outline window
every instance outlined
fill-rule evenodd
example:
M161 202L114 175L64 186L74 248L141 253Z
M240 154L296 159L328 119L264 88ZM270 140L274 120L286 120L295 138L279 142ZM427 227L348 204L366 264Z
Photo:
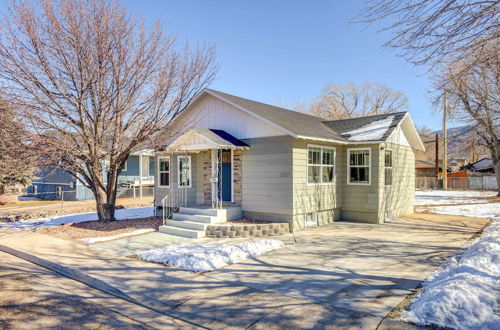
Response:
M124 172L126 172L128 167L128 160L126 160L121 171Z
M158 162L158 176L159 180L158 185L161 187L169 187L170 183L170 158L168 157L159 157Z
M326 184L333 183L335 174L335 149L333 148L316 146L308 146L308 162L307 166L308 178L308 184Z
M38 187L37 185L33 185L32 188L32 194L34 195L38 194Z
M57 186L56 189L56 195L57 197L61 197L62 193L62 188L61 186Z
M385 153L385 185L388 186L392 185L393 164L393 154L392 150L387 150L386 148Z
M316 213L314 212L310 212L312 213L306 213L304 219L304 227L314 227L318 225L317 220Z
M181 188L181 187L190 188L191 186L191 156L178 156L178 187Z
M348 149L348 183L353 184L370 184L370 175L371 149Z

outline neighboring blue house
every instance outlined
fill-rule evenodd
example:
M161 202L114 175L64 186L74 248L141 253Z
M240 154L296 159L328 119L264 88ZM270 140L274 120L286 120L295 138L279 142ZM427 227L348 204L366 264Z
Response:
M41 199L56 200L89 200L94 199L93 192L84 186L71 174L61 169L55 169L47 167L36 174L31 186L28 187L27 193ZM146 149L131 153L123 169L118 178L118 197L131 197L152 196L154 184L154 157L153 150ZM107 175L103 172L103 176Z

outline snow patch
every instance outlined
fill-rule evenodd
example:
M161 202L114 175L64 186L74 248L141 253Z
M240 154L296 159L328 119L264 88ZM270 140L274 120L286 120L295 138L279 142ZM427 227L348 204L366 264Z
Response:
M475 203L486 203L488 197L492 197L496 196L496 192L465 191L437 190L429 190L425 191L415 191L415 205L429 205L452 204Z
M46 218L42 218L23 221L19 221L0 223L0 227L27 229L31 229L50 226L55 226L67 224L98 220L97 213L94 212L90 213L85 213L57 216ZM150 207L119 209L115 211L115 216L117 220L123 220L139 218L144 218L154 216L155 212L154 207L150 205Z
M148 261L167 264L181 268L188 269L197 272L203 272L210 271L260 255L270 251L284 247L284 243L278 240L268 239L249 242L238 244L224 244L213 246L192 245L184 246L173 245L146 251L138 254L139 258Z
M383 137L392 124L394 116L390 116L383 119L371 122L371 123L354 130L342 133L342 136L346 136L348 140L353 141L377 141L382 140Z
M484 204L460 205L442 206L438 206L430 207L429 209L430 213L455 215L473 217L493 218L500 217L500 203L488 203Z
M18 200L21 201L37 201L41 199L35 197L29 196L18 196Z
M155 229L149 228L145 229L140 229L129 232L113 235L101 237L85 238L79 240L87 244L91 244L100 242L104 242L126 237L139 235L155 231Z
M500 316L498 312L500 308L500 218L494 218L491 225L485 230L480 238L474 240L462 255L452 257L436 271L423 284L423 289L410 306L408 311L403 313L402 319L422 325L434 324L443 327L459 329L500 329ZM498 208L496 212L500 212Z

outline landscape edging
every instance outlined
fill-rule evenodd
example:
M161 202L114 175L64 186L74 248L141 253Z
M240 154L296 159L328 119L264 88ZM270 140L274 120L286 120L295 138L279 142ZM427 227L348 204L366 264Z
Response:
M289 223L276 223L254 224L248 224L230 223L228 224L212 224L207 226L206 233L206 237L221 238L230 238L253 237L263 237L283 235L291 233Z

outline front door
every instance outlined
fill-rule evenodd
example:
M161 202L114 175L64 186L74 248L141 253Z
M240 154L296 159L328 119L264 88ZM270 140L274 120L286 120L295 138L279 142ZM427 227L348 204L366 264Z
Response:
M232 179L232 166L231 162L232 160L231 149L222 149L218 150L219 162L219 179L218 177L219 185L219 198L223 201L232 202L232 183L231 185Z

